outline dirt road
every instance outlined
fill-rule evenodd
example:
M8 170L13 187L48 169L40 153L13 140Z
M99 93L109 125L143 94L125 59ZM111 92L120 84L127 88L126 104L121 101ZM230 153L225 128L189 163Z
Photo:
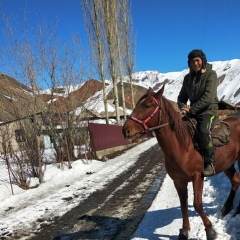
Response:
M162 181L165 176L165 170L163 162L163 154L158 145L156 144L141 155L135 165L134 165L116 178L102 190L95 192L83 203L60 218L55 219L51 226L47 225L45 228L42 223L42 229L38 235L31 240L48 240L52 239L57 240L97 239L104 239L108 240L113 239L128 239L135 230L152 202L161 185Z

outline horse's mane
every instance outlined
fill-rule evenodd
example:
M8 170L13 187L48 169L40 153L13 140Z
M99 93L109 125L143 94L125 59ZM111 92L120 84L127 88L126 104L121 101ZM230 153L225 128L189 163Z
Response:
M185 148L187 148L188 144L187 138L188 139L189 139L189 135L190 133L188 127L184 122L177 111L174 108L171 102L167 99L163 97L162 99L165 106L165 110L167 115L168 115L170 129L175 132L175 133L180 145Z

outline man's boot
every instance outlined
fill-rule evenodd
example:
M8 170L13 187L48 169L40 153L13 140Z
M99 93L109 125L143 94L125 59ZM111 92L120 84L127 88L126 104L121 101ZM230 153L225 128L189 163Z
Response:
M215 174L215 151L214 147L209 148L205 149L204 167L203 173L204 177L205 175L206 177L211 176Z

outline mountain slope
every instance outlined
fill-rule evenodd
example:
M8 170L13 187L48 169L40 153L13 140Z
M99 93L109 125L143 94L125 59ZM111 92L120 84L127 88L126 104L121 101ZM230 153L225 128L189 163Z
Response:
M16 80L4 74L0 74L0 122L11 120L16 118L16 116L21 117L24 111L24 106L29 109L28 103L30 102L32 98L32 94L30 88L29 88L23 84Z
M229 61L221 61L211 62L213 68L217 73L218 78L219 82L218 91L218 95L219 99L229 100L233 103L236 104L240 102L240 59L234 59ZM160 73L156 71L150 71L140 72L133 74L134 84L142 86L146 88L151 87L156 91L165 83L165 89L164 93L165 97L173 101L177 101L176 100L181 87L184 76L188 73L189 69L185 69L185 70L178 72Z

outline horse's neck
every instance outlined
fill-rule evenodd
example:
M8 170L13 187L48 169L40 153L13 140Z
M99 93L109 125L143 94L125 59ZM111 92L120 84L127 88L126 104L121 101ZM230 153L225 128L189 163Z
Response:
M164 154L164 158L165 166L167 172L172 179L174 179L175 171L179 172L179 171L183 166L181 157L181 149L177 140L176 134L172 131L169 128L169 131L164 131L164 133L159 132L155 135L159 144Z
M192 144L192 139L190 133L187 129L187 127L179 115L169 102L165 99L161 113L162 118L160 120L161 124L168 123L170 123L169 124L160 129L155 131L155 134L159 144L163 151L165 155L168 154L171 156L177 154L182 151L188 151L189 148Z
M158 142L160 146L164 152L164 153L171 149L172 150L176 147L176 143L172 140L176 139L176 134L169 129L168 130L164 129L161 130L163 131L156 131L155 134ZM168 126L165 128L169 128Z
M179 157L177 155L181 152L186 151L189 149L185 149L184 145L180 145L182 144L180 143L175 132L171 130L169 126L166 126L166 127L159 130L155 132L155 135L159 144L165 155L172 157L172 156L176 155L176 159L177 158ZM192 144L192 140L190 135L184 139L186 142L185 146L191 147L189 146Z

